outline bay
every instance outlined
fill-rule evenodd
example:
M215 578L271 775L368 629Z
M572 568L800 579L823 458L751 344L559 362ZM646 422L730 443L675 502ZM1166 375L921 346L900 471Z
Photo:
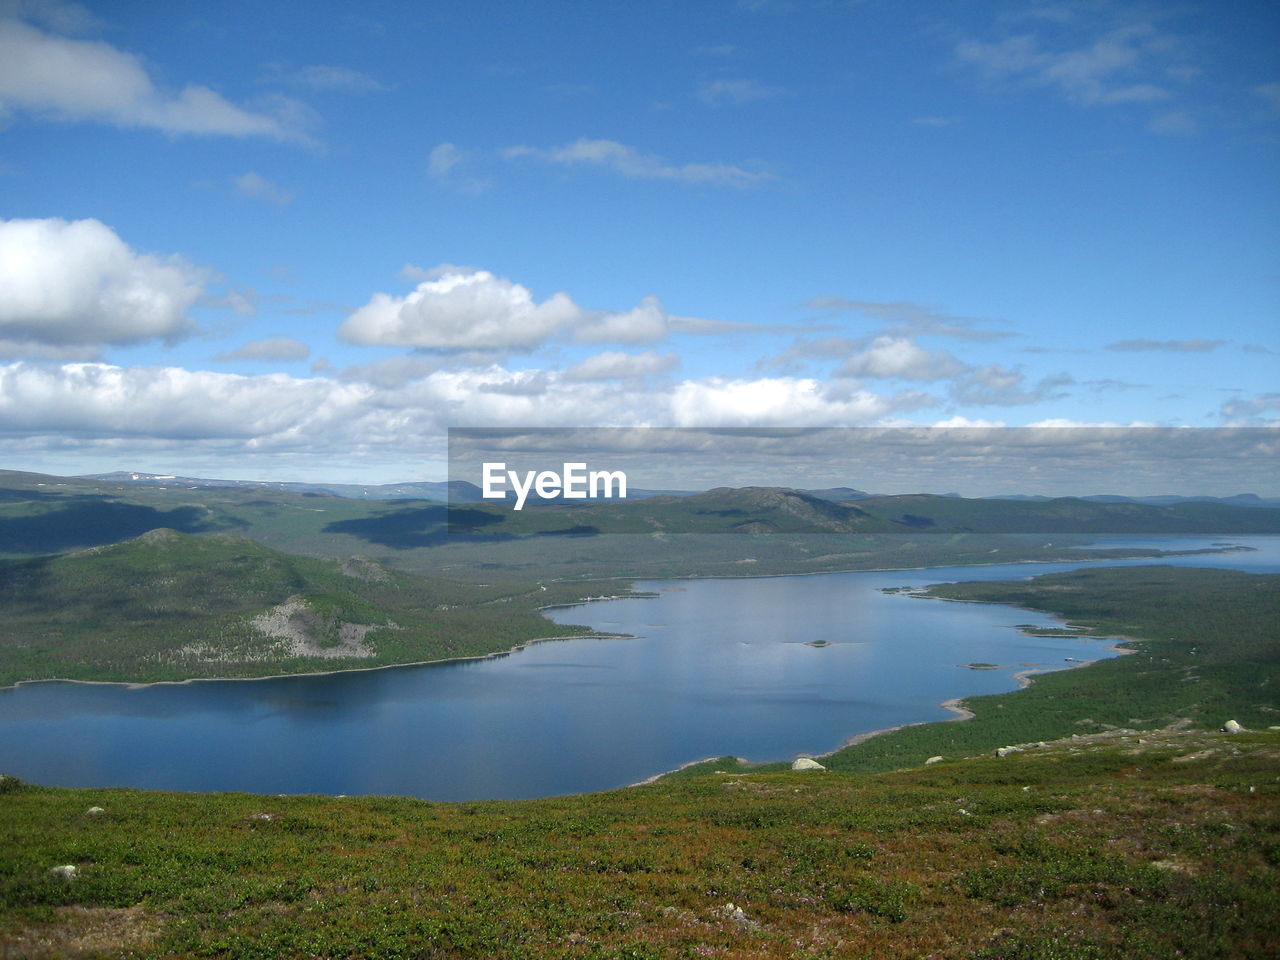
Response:
M533 797L616 788L701 757L735 754L758 762L833 751L852 735L905 723L947 719L946 699L1013 689L1020 671L1054 669L1112 654L1106 641L1021 635L1014 624L1050 622L1042 615L999 605L941 603L881 592L883 588L957 580L1021 578L1080 567L1079 563L1013 564L760 578L636 582L636 589L658 597L611 599L547 612L553 620L635 637L544 642L489 659L257 681L205 681L137 687L59 682L24 684L0 691L0 770L31 781L62 786L126 786L174 790L407 795L436 800ZM1195 549L1225 542L1250 546L1253 550L1172 558L1159 562L1280 573L1280 537L1098 538L1099 545ZM1105 561L1103 565L1150 564L1151 560ZM997 664L997 670L970 670L970 663Z

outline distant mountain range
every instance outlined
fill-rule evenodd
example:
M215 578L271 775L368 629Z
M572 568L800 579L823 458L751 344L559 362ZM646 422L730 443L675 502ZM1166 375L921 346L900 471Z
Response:
M467 481L420 481L386 484L358 484L231 480L201 478L122 471L79 476L71 479L175 487L231 487L240 488L263 487L301 493L325 493L349 499L380 500L418 499L436 502L479 503L484 501L479 487ZM1163 495L1136 497L1106 494L1098 494L1069 498L1097 503L1132 503L1153 506L1170 506L1183 503L1210 503L1241 507L1280 508L1280 497L1264 498L1252 493L1241 493L1227 497L1216 497L1200 495ZM799 489L800 493L823 500L840 503L883 498L890 495L871 493L848 486L816 489ZM628 499L694 496L708 491L632 488L628 492ZM1044 503L1063 498L1029 494L1004 494L970 499L1022 501ZM966 499L956 492L928 496L952 499Z
M1100 502L1078 498L1032 499L973 499L919 494L832 501L803 491L778 487L721 488L684 496L657 496L633 502L607 501L528 505L520 513L495 504L454 506L449 514L453 532L481 531L490 536L501 533L583 535L598 533L735 533L983 534L1053 533L1071 534L1280 533L1280 509L1262 507L1247 509L1232 504L1192 501L1160 505L1131 502Z

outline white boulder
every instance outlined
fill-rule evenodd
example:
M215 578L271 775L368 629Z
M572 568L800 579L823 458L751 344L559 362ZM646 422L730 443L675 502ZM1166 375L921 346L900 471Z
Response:
M792 771L821 770L826 770L827 768L813 759L805 757L801 757L792 762L791 767Z
M51 868L48 872L52 875L68 881L76 878L78 874L77 866L73 865L59 865Z
M95 816L105 813L104 807L94 806L86 809L86 815Z
M931 765L940 762L942 762L944 758L940 755L936 755L929 758L925 760L925 765Z
M1221 729L1225 732L1232 734L1243 733L1245 729L1236 720L1232 719L1226 722Z

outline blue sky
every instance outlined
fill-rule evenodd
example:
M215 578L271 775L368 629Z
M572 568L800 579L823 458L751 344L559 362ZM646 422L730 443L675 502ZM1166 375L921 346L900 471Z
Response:
M127 469L241 478L379 481L439 478L447 426L841 426L919 424L1274 425L1280 420L1280 11L1268 2L1213 3L759 0L755 2L73 3L0 0L0 461L13 468L65 473Z

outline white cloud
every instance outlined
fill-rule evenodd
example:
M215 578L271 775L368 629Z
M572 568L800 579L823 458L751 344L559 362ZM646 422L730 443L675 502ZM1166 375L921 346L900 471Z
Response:
M656 296L648 295L633 309L625 312L597 314L581 323L574 332L574 339L580 342L599 343L609 342L620 343L650 343L660 341L668 336L675 322L684 320L693 322L693 318L676 318L667 313Z
M575 381L622 379L643 377L668 372L681 364L678 357L673 351L662 354L655 351L648 351L638 354L630 354L614 351L606 351L589 357L566 370L563 375L566 380Z
M439 349L530 349L583 319L583 312L565 293L557 293L540 303L535 302L528 288L484 271L452 272L420 283L412 293L400 298L377 292L369 303L352 314L340 325L339 336L348 342Z
M123 368L104 364L82 363L51 367L19 363L0 367L0 431L12 434L60 433L73 436L122 437L142 436L167 439L235 438L253 444L284 442L351 415L367 398L370 388L320 379L298 379L279 374L251 377L172 368Z
M1132 421L1125 423L1110 421L1103 422L1095 421L1081 421L1064 418L1048 418L1027 424L1022 430L1043 429L1059 430L1063 429L1076 430L1106 430L1140 428L1158 428L1158 424L1148 421ZM1085 441L1098 437L1098 434L1088 434Z
M137 57L100 41L77 40L50 34L16 20L4 19L0 21L0 111L21 111L62 121L94 120L119 126L157 129L170 134L221 135L240 137L260 136L283 141L312 142L303 127L310 114L304 106L287 98L274 98L257 110L234 105L210 88L192 84L174 92L157 88Z
M740 105L753 102L778 99L786 93L781 88L771 87L749 79L719 79L700 83L696 91L696 97L703 103L709 106Z
M928 425L935 428L956 429L971 429L978 428L989 429L1002 428L1008 425L1004 421L981 419L983 418L973 419L957 415L933 423Z
M552 339L565 338L584 343L654 343L666 338L673 332L704 333L728 332L711 321L669 314L655 295L646 296L632 310L619 312L583 310L567 293L556 293L539 304L527 287L483 270L444 264L429 270L407 263L398 274L402 280L419 281L415 290L402 298L376 292L368 304L348 316L338 333L347 342L369 345L387 345L439 350L529 350Z
M750 380L713 378L700 381L685 381L676 388L671 398L671 415L676 426L719 427L767 426L833 426L873 423L897 410L912 409L935 404L937 399L917 392L888 397L860 389L838 389L819 380L807 378L765 378Z
M509 147L501 152L505 159L532 158L560 166L593 166L608 169L622 176L634 179L657 179L689 184L700 184L744 188L773 178L771 174L722 163L703 163L671 164L660 156L644 153L631 146L609 140L580 139L567 145L547 149L524 146Z
M941 405L941 398L921 391L879 394L849 381L829 382L808 378L706 378L675 383L642 379L669 367L670 355L605 353L563 373L537 369L513 371L499 366L444 366L454 357L398 357L332 377L246 376L171 368L125 368L99 363L0 365L0 450L87 451L136 464L141 454L157 466L225 455L245 468L249 463L306 464L310 470L332 477L338 464L344 471L382 463L403 471L404 456L438 448L444 427L460 424L496 426L671 425L697 427L803 427L877 425L897 422L902 413ZM947 425L969 426L988 422L952 418Z
M308 345L294 338L278 337L247 342L234 350L217 355L214 359L225 362L245 360L266 361L295 361L306 360L310 355L310 349Z
M232 183L236 192L242 196L265 200L279 206L284 206L292 202L295 195L291 192L283 189L273 182L255 172L250 171L232 179Z
M179 257L135 253L110 228L96 220L0 220L0 338L54 346L124 344L159 338L173 341L191 334L195 326L185 313L200 295L208 273Z
M926 381L953 377L965 371L966 367L946 350L933 351L924 349L905 337L880 336L874 339L869 348L848 358L836 371L836 375L863 378L893 378Z

